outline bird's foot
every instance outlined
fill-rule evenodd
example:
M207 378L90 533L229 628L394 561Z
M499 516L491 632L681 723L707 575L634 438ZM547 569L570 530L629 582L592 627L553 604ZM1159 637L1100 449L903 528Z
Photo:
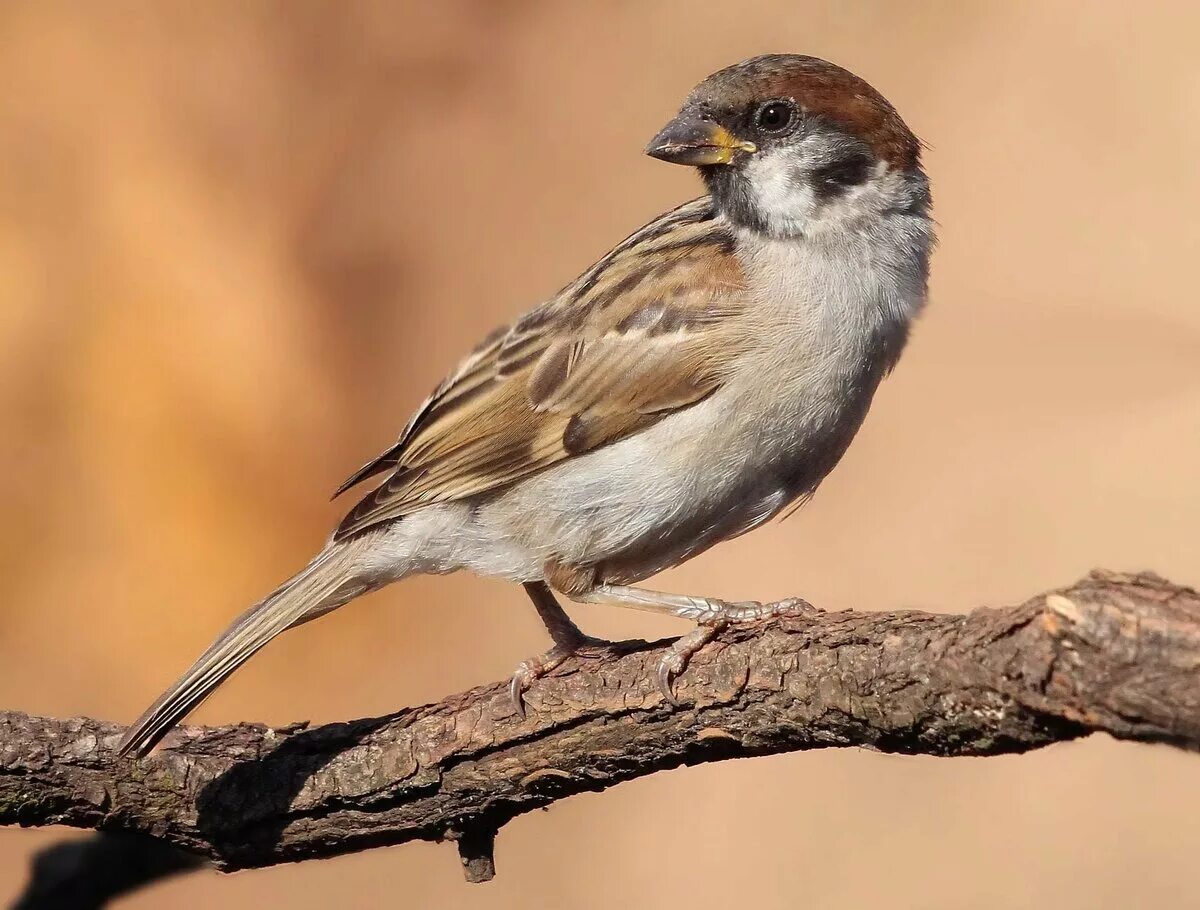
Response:
M644 642L611 641L580 634L555 645L546 652L521 662L514 671L509 686L509 697L514 711L523 719L526 715L524 694L534 682L550 673L572 657L588 660L617 658L628 652L632 648Z
M659 662L656 677L661 692L672 705L679 705L673 689L673 681L685 671L691 659L722 630L732 624L745 623L788 616L809 616L817 610L801 598L790 598L785 600L766 604L752 601L732 603L711 599L704 599L704 609L699 612L697 627L674 642Z

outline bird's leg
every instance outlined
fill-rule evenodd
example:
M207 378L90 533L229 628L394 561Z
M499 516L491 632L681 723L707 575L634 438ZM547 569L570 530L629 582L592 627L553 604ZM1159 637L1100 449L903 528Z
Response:
M798 597L770 604L751 601L731 603L712 598L656 592L625 585L602 584L572 598L580 602L614 605L671 615L694 620L698 625L696 629L678 639L659 663L657 677L660 688L670 703L677 703L672 687L672 680L684 671L691 657L701 649L722 629L731 624L749 622L786 615L803 615L813 613L815 608Z
M516 668L510 682L509 693L515 711L521 716L525 716L523 694L535 680L551 672L571 656L596 657L620 653L623 643L594 638L583 633L565 612L545 582L532 582L523 584L553 642L553 647L544 653L524 661Z

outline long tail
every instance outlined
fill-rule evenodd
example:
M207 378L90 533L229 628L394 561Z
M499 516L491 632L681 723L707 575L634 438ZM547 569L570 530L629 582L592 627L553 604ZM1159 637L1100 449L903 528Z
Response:
M240 616L195 662L128 730L118 749L119 754L145 755L171 729L202 702L237 669L278 634L333 610L376 586L359 568L356 558L358 547L352 542L329 546L298 574Z

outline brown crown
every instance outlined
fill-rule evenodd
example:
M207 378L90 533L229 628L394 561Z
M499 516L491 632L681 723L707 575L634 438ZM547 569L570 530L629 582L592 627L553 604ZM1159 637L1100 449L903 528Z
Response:
M846 133L866 143L877 157L900 169L910 169L919 163L920 143L888 101L863 79L840 67L818 58L799 55L768 55L753 58L718 71L699 84L688 101L723 106L739 107L774 98L793 98L805 114L825 119Z

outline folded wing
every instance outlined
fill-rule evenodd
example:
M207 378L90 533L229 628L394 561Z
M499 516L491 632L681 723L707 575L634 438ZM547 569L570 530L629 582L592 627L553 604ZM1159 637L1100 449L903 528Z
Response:
M422 405L394 446L352 476L339 491L388 470L391 475L352 510L334 535L340 540L428 505L480 495L637 432L672 413L702 400L720 385L733 358L749 342L738 316L744 308L744 279L728 226L717 217L708 199L701 199L668 213L630 237L552 299L483 342Z

